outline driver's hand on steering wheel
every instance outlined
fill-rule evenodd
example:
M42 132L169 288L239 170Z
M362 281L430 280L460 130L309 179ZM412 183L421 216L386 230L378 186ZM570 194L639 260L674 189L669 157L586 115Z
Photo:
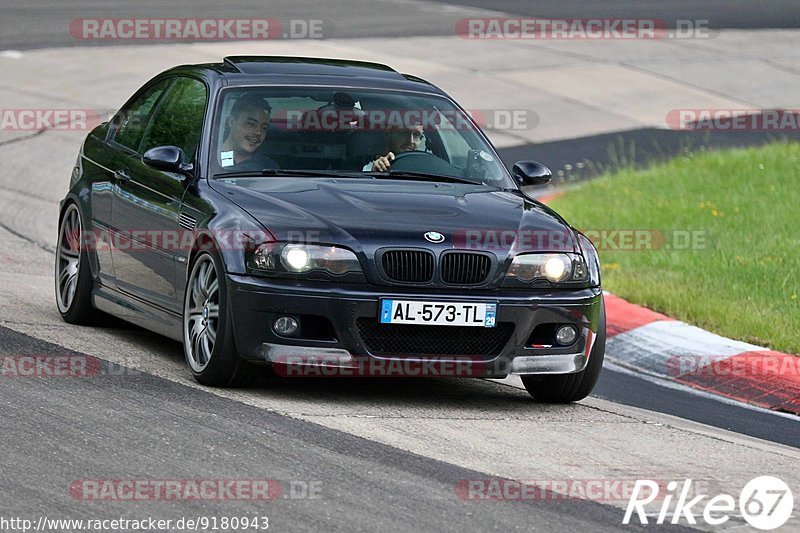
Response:
M385 156L381 156L377 158L373 161L373 170L377 171L382 172L388 171L391 165L391 163L395 158L394 152L388 152Z

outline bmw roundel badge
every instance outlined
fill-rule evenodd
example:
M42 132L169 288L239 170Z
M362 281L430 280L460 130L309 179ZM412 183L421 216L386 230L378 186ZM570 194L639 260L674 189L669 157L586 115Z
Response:
M439 232L433 231L429 231L424 234L425 239L432 243L440 243L445 240L445 236Z

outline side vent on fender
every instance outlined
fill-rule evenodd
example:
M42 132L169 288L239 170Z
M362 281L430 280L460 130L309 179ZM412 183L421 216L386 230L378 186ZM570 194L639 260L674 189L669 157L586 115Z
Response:
M190 231L196 229L197 224L196 219L184 213L180 213L178 222L181 227Z

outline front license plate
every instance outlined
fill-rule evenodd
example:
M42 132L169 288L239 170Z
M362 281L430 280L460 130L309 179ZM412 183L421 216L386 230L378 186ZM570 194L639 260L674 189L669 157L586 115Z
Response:
M462 326L495 327L497 304L451 302L410 301L404 300L387 300L381 300L380 322L392 324L443 325Z

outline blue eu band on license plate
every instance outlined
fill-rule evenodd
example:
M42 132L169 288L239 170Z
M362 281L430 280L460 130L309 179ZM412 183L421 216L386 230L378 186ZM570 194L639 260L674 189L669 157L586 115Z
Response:
M380 312L380 322L387 324L447 325L458 326L493 327L496 325L496 318L497 304L458 302L415 301L386 299L381 301Z

